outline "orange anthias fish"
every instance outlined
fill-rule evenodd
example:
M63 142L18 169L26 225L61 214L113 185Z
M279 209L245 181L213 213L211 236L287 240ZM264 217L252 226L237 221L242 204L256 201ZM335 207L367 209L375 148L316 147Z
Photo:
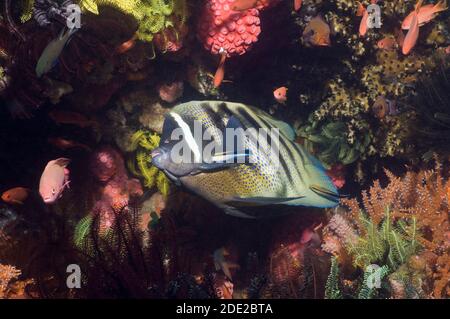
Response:
M54 146L62 150L77 148L83 149L90 152L91 148L84 144L74 141L66 139L59 137L55 137L57 138L48 138L48 142Z
M15 187L4 192L1 197L4 202L11 204L23 204L24 202L27 198L29 194L29 189L22 187Z
M320 15L312 19L305 28L302 35L303 40L306 45L321 46L331 46L330 35L330 31L331 31L329 26Z
M225 64L227 53L224 51L220 53L221 55L221 56L218 68L214 76L214 87L216 87L216 88L220 86L224 78L225 70Z
M396 39L394 37L390 37L388 36L377 42L377 46L379 49L388 50L393 50L395 47L397 43Z
M83 128L91 126L96 126L97 122L94 121L89 119L83 115L79 113L68 111L56 110L54 110L49 113L50 118L55 122L58 124L69 124L78 126Z
M232 6L231 9L235 11L243 11L260 6L261 5L265 3L261 0L238 0L234 1ZM300 9L302 5L302 0L294 0L294 10L296 11L300 10ZM264 2L268 2L267 0Z
M61 197L63 192L69 185L69 171L67 167L70 162L70 159L64 158L59 158L55 160L49 161L44 170L42 174L40 179L39 190L40 195L46 204L51 204L55 202Z
M419 30L418 13L422 4L423 0L419 0L414 11L409 30L406 36L405 37L404 42L402 48L402 53L405 55L409 54L416 44L419 36Z
M358 2L358 9L356 15L358 16L362 16L362 17L359 28L359 32L360 36L364 37L366 35L368 28L368 22L369 14L368 12L362 3ZM376 4L378 0L371 0L372 5L373 4Z
M235 0L231 8L232 10L237 11L242 11L250 9L256 7L259 1L257 0Z
M128 51L134 47L136 43L136 40L137 36L135 33L131 39L123 43L119 46L116 49L116 53L121 54L122 54Z
M275 100L279 103L285 104L285 103L287 100L287 93L288 89L287 88L283 86L275 90L273 93Z
M439 1L439 2L435 4L428 4L420 7L418 14L418 21L419 27L429 22L436 17L438 13L446 10L447 8L446 1ZM416 10L414 10L402 21L402 30L409 30L412 22L413 16ZM416 6L417 8L417 3Z
M397 28L399 29L396 29L395 33L397 44L401 47L403 46L405 38L405 36L401 29L402 28Z

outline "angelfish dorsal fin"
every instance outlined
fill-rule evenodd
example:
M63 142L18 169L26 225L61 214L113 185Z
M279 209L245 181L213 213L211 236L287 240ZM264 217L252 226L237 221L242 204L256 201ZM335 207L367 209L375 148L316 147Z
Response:
M279 129L281 133L287 137L290 141L294 141L296 136L295 130L292 127L292 126L285 122L280 120L277 120L265 114L259 114L259 116L269 123L271 125L274 127Z

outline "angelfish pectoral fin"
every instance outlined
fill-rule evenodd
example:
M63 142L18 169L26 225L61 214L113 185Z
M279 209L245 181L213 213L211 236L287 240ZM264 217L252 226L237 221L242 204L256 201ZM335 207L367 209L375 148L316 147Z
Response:
M170 180L177 186L181 186L181 183L179 178L169 172L170 171L165 170L163 171Z
M327 189L317 185L311 185L310 187L311 191L312 191L318 195L327 199L331 201L338 202L341 197L339 194Z
M224 210L226 214L237 217L249 219L256 219L256 217L245 213L235 208L230 206L227 206L222 209Z
M245 198L235 197L231 199L228 203L229 204L233 204L236 206L263 206L277 204L282 204L286 202L298 200L302 198L304 198L304 196L299 196L297 197L249 197Z

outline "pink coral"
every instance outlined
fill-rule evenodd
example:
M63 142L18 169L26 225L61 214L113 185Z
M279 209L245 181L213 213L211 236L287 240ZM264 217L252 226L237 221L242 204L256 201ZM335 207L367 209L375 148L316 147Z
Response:
M111 147L107 146L100 149L94 153L90 166L91 170L99 182L105 183L101 189L99 200L94 204L93 213L99 215L100 219L100 231L103 233L111 227L114 223L116 214L125 211L129 203L130 197L137 196L142 196L143 192L140 182L136 179L131 179L127 175L123 158L120 153Z
M98 180L102 182L106 182L111 179L114 174L116 173L117 169L117 162L120 161L120 154L115 150L111 147L104 147L93 153L90 163L90 169L96 178Z
M259 14L259 10L255 8L239 12L231 9L234 0L208 0L205 6L200 19L198 33L200 39L207 50L214 54L225 52L228 58L234 55L241 55L247 52L254 43L258 41L258 37L261 32Z
M160 98L164 101L169 103L173 103L183 95L184 85L182 81L177 81L170 84L164 84L159 86L158 90Z

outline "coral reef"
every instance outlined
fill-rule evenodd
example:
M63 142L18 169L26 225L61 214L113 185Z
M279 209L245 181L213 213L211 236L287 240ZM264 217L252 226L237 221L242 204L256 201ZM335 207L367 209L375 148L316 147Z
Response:
M305 146L309 151L317 156L321 162L329 168L335 164L339 164L348 165L356 161L366 150L370 143L370 134L361 135L359 134L352 140L348 140L348 132L346 124L343 122L328 122L321 126L317 122L313 122L300 128L297 133Z
M160 98L165 102L169 103L173 103L180 98L183 94L183 89L184 85L183 82L174 82L170 84L164 84L160 85L158 89Z
M32 279L23 280L19 280L19 277L21 277L21 271L16 268L16 267L9 265L0 264L0 299L26 299L29 297L26 292L26 289L33 283Z
M4 265L0 264L0 299L4 299L5 298L9 295L11 288L11 281L15 280L20 276L21 272L21 271L12 266L8 265Z
M142 41L151 42L157 34L158 36L159 47L163 47L163 51L177 51L180 46L180 40L186 33L186 21L188 17L187 4L185 0L172 0L170 1L162 0L81 0L79 5L87 11L97 14L102 11L97 7L106 6L111 6L123 12L132 16L137 20L139 24L137 32L137 38ZM172 44L167 42L178 42L178 48ZM166 32L172 32L171 36ZM165 31L169 29L172 31Z
M441 167L439 163L434 170L421 171L417 173L410 171L403 178L397 177L388 171L389 183L386 187L382 188L379 181L375 182L368 192L362 193L364 211L362 211L356 199L344 199L342 204L350 209L349 215L334 215L325 229L323 249L336 256L341 268L349 268L348 261L365 272L361 285L365 284L367 277L372 274L366 269L374 263L383 269L383 280L389 280L390 290L376 293L393 297L397 296L443 298L448 297L448 286L449 278L447 261L449 257L448 240L449 212L448 191L450 184L441 174ZM336 274L337 270L332 268L328 287L331 295L337 295ZM376 291L362 286L359 297L372 297Z
M450 83L448 79L450 75L450 69L443 68L431 76L422 79L417 86L417 91L416 95L411 103L414 111L414 124L411 128L410 133L410 140L414 141L417 145L416 150L421 153L423 159L428 160L432 158L432 155L436 153L443 157L450 156L448 147L449 143L448 137L450 136L450 92L449 94Z
M450 10L439 9L420 24L420 33L411 51L405 54L405 18L413 12L416 0L369 1L321 0L286 1L274 0L243 1L227 0L2 0L0 15L0 194L17 186L27 190L27 201L0 203L0 298L329 298L450 298L449 216L450 198ZM285 210L275 205L276 216L247 220L232 217L178 185L172 185L165 174L152 165L151 151L159 146L164 121L176 103L207 100L236 101L266 111L292 126L297 134L295 140L320 161L342 197L339 206L331 210L292 206ZM53 205L46 205L37 194L36 185L46 161L57 157L71 158L71 185ZM44 76L38 77L36 67L46 48L65 29L66 7L71 4L81 5L81 28L75 32ZM83 268L82 289L68 289L60 270L75 262ZM381 7L382 26L365 29L363 9L372 3ZM308 176L308 168L294 162L300 177ZM446 3L431 0L422 2L429 9ZM280 100L275 93L280 87L288 93ZM253 209L265 211L266 205Z
M424 31L419 40L417 51L414 55L403 56L396 46L385 48L377 46L380 40L389 38L396 39L400 37L399 23L411 10L416 1L395 1L379 3L383 16L383 24L381 29L371 29L363 38L353 31L358 29L359 19L354 17L358 4L345 1L338 1L331 3L320 1L304 1L304 8L299 13L297 20L298 25L303 28L312 16L320 12L330 24L334 48L333 57L321 63L303 63L297 80L301 81L300 76L310 79L316 77L321 80L318 90L312 90L316 81L307 82L299 97L302 104L313 105L308 122L302 123L301 128L303 136L309 130L317 134L322 128L337 122L345 124L345 129L339 133L349 146L357 148L361 160L373 157L387 157L406 158L415 156L416 150L411 144L409 128L416 126L413 120L415 113L408 105L415 100L418 80L426 77L448 67L448 59L442 55L442 47L446 42L439 42L435 35L439 29L440 38L449 33L445 24L448 18L444 15L434 18ZM380 97L395 103L395 111L379 116L374 109ZM319 52L319 49L308 49ZM301 53L307 53L305 48Z

